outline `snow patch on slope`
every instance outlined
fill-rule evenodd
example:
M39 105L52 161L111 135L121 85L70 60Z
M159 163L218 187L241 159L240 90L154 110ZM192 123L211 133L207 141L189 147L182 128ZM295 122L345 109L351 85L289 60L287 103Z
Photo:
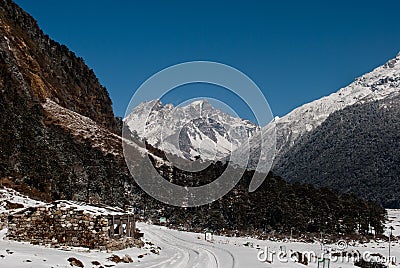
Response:
M42 205L46 204L40 201L34 200L10 188L4 187L6 188L0 189L0 213L9 213L16 212L24 208L38 206L38 205ZM7 203L18 204L22 206L21 208L12 209L8 209L7 207Z
M105 153L110 153L117 156L122 156L122 138L119 136L111 132L107 129L99 125L91 119L61 106L48 98L45 103L42 105L48 116L47 120L51 120L48 123L59 125L65 129L80 140L89 141L93 147L101 150ZM137 153L138 157L145 157L150 154L155 159L159 162L164 163L162 159L148 152L145 148L129 140L123 140L133 147Z
M62 127L75 136L82 140L89 141L94 148L98 148L106 153L110 153L114 155L121 155L121 137L113 133L101 126L91 119L61 106L48 98L42 105L47 114L51 123L58 125Z

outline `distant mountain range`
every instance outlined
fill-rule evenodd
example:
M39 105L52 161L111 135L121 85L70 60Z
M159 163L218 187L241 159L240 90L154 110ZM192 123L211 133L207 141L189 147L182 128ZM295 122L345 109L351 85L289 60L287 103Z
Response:
M294 110L284 117L275 119L276 129L276 155L272 171L290 181L300 181L333 188L342 193L353 193L365 198L377 201L390 207L400 207L399 166L400 131L398 115L399 107L398 102L400 91L400 54L385 64L358 78L351 84L330 95L301 106ZM260 128L248 121L233 117L213 108L209 103L198 101L182 108L168 104L164 106L158 101L152 101L138 106L125 120L130 129L154 146L172 154L192 160L201 155L203 160L224 159L234 150L241 151L245 140L249 139L251 152L248 169L256 169L259 158L258 140L261 130L265 133L270 129L270 125ZM153 107L150 117L145 119L142 110L149 106ZM257 167L260 172L268 172L268 165Z
M164 151L186 159L194 160L200 157L204 160L219 160L229 155L232 151L237 149L242 143L257 132L260 129L250 121L235 117L221 111L213 108L207 100L197 100L186 106L182 107L174 107L170 104L163 106L159 100L155 100L138 105L128 117L123 119L132 132L136 132L139 137L146 139L148 143Z

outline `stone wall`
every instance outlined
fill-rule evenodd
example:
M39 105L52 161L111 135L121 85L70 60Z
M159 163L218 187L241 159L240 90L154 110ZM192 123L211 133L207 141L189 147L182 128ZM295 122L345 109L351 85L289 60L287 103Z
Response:
M8 221L8 230L7 237L12 240L32 242L32 244L49 245L53 247L68 246L74 246L85 247L93 249L96 248L106 250L117 250L134 246L140 246L141 241L137 240L132 237L128 237L121 235L110 238L110 229L108 215L100 215L91 213L84 210L80 210L75 207L69 207L62 204L53 204L55 205L29 208L9 216Z
M1 230L7 227L8 221L8 212L3 212L1 213L0 214L0 230Z

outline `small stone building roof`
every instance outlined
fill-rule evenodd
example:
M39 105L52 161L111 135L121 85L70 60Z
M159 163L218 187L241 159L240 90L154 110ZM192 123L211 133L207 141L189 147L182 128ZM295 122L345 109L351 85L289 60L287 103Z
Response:
M99 215L106 216L120 216L125 215L130 213L123 210L124 209L98 204L94 205L81 202L66 200L58 200L51 203L46 204L42 204L34 206L18 211L13 214L22 214L28 211L33 209L31 208L48 208L48 209L56 207L59 208L63 208L74 211L81 212L96 216L101 216Z

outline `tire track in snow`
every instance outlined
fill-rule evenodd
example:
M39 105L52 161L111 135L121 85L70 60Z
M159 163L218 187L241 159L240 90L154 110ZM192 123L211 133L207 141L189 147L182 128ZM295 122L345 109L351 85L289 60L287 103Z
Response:
M146 231L154 236L158 237L158 238L161 242L174 248L181 252L184 258L183 261L187 263L183 265L185 266L182 266L182 261L181 262L178 266L173 266L173 267L195 267L196 262L198 262L200 254L200 252L190 247L183 246L176 243L175 243L166 237L165 238L166 233L147 229ZM168 264L166 263L172 264L180 258L175 255L167 260L152 266L146 266L146 268L159 267L170 267L172 266L161 266L164 264Z
M236 268L236 260L234 255L230 251L214 245L210 244L202 243L193 241L189 241L176 236L170 233L168 234L178 240L188 243L202 246L201 248L205 250L206 250L213 255L213 256L217 261L217 267L220 267L219 264L217 255L211 250L204 248L205 247L210 247L217 250L222 251L230 256L230 257L232 261L232 268Z

